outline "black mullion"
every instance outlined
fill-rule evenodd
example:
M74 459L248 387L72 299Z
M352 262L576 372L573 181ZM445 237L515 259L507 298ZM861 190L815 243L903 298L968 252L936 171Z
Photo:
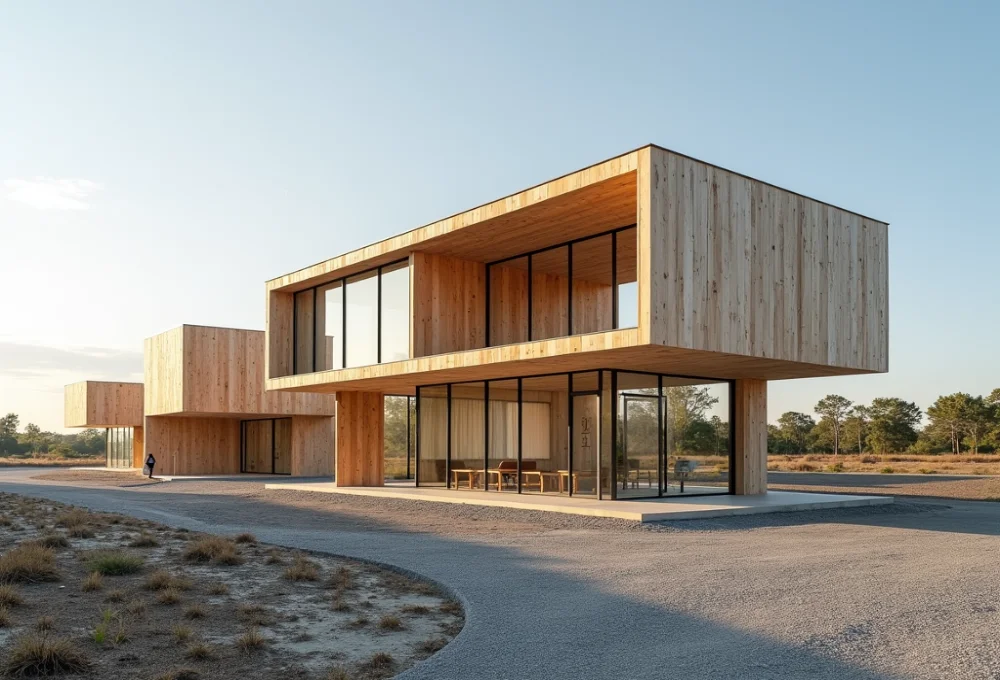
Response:
M729 494L736 494L735 464L736 462L735 455L735 448L734 425L736 420L735 403L735 381L729 381L729 481Z
M298 375L298 359L297 354L298 340L298 306L297 302L298 298L298 293L293 293L293 341L292 345L293 351L293 375Z
M604 393L603 370L597 370L597 377L598 403L598 414L597 421L598 427L596 465L596 493L599 501L603 499L602 480L602 459L603 437L603 397Z
M523 379L519 377L517 380L518 438L517 445L517 494L522 493L522 466L523 444Z
M491 264L486 264L485 292L486 301L485 308L485 346L491 347L491 307L492 303L491 296Z
M271 419L272 437L272 465L271 474L275 474L276 466L276 448L275 444L276 434L275 419Z
M318 325L317 320L317 299L319 290L318 286L313 289L313 306L312 329L312 372L316 372L317 368L317 345L316 338Z
M611 235L612 244L611 249L611 266L612 288L612 312L613 330L619 327L618 295L617 272L617 232L613 232Z
M448 384L446 388L446 397L447 405L446 410L447 414L447 440L446 463L446 488L451 488L451 469L452 419L452 385Z
M347 279L346 277L342 279L342 336L341 340L342 344L342 364L341 368L347 368L347 325L346 321L347 301Z
M241 473L246 471L245 458L245 423L241 419L240 424L240 471Z
M406 444L406 479L411 479L411 473L410 454L411 450L411 408L410 397L407 395L406 409L407 413L406 424L407 429Z

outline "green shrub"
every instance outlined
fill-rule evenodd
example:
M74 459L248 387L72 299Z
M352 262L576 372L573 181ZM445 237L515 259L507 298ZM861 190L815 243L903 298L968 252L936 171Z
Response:
M130 554L121 550L110 550L95 553L88 559L87 565L90 570L106 576L117 576L134 574L142 570L145 560L139 556Z
M844 468L843 463L839 461L835 463L827 466L826 469L827 472L836 473L843 472Z
M889 466L885 466L880 469L880 473L885 474L891 474L895 472L893 467Z

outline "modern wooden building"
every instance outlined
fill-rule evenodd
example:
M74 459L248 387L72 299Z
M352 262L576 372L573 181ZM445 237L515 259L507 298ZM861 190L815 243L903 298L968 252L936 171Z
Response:
M146 454L154 454L157 473L169 475L231 474L240 472L324 476L333 474L335 399L328 395L267 393L264 388L264 332L258 331L185 325L147 339L144 346L144 383L81 382L65 387L65 418L67 427L106 427L108 467L141 467Z
M269 394L291 397L303 393L337 394L337 484L349 486L383 485L383 401L386 394L416 397L416 485L499 492L563 494L608 499L706 493L760 494L766 491L767 383L773 380L885 372L888 368L888 224L653 145L651 145L267 282L266 383Z

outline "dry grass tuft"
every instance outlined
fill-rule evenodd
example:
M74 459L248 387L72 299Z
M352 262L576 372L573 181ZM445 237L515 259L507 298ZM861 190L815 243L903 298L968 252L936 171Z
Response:
M172 588L167 589L159 592L157 596L157 602L160 604L170 606L179 603L181 599L180 593Z
M231 566L241 564L243 560L236 545L232 540L214 536L206 536L191 542L186 546L182 556L184 560L191 562L212 562L217 564Z
M377 624L378 630L389 631L399 631L404 629L404 625L400 618L394 615L388 614L380 618Z
M199 642L189 646L185 653L186 657L193 660L206 660L214 657L214 650L208 644Z
M121 550L108 550L93 553L87 561L88 568L105 576L118 576L134 574L142 570L144 563L144 558Z
M187 619L192 620L205 618L208 615L206 610L200 603L194 603L187 606L182 615Z
M241 533L234 537L234 542L238 544L256 544L258 539L251 533L245 532Z
M267 556L265 560L265 564L270 565L274 565L283 564L284 562L281 552L278 550L273 548L268 551Z
M69 541L64 535L56 533L46 533L35 539L33 542L44 547L54 549L69 547Z
M13 622L12 618L8 607L4 605L0 605L0 629L12 627Z
M36 621L34 625L34 630L38 632L49 632L55 629L55 619L50 616L41 616Z
M342 597L338 595L334 599L332 605L333 611L340 612L349 612L352 608L350 604Z
M184 644L190 641L193 637L193 630L189 626L183 625L176 625L171 629L171 633L175 641L179 644Z
M440 611L447 614L460 614L464 611L461 605L457 600L448 600L439 606Z
M133 599L126 605L125 610L128 614L137 617L141 617L145 615L147 606L145 601L138 599Z
M192 669L182 668L165 673L157 677L155 680L200 680L201 676L198 672Z
M125 598L126 594L124 590L118 589L109 591L104 598L105 602L118 603L123 602Z
M318 565L316 563L302 555L296 555L294 559L293 564L284 571L283 577L287 580L295 582L306 581L314 582L319 580L320 574Z
M100 572L95 571L90 573L87 577L85 577L81 583L81 590L84 592L92 592L100 590L103 586L103 578Z
M206 590L207 594L219 596L229 594L229 589L228 585L222 582L216 582L209 585Z
M7 584L5 585L0 585L0 606L10 607L19 606L24 603L23 597L21 595L13 585Z
M263 648L266 644L266 639L255 626L247 629L244 633L237 637L235 642L238 649L245 655L249 655Z
M33 543L25 543L14 548L0 557L0 584L21 583L34 583L59 580L59 576L55 563L55 554L52 549Z
M347 624L348 628L354 629L358 629L363 628L370 624L370 620L366 616L362 615Z
M352 571L346 567L342 566L329 576L328 587L334 588L341 591L349 590L355 587L354 575Z
M173 582L173 575L167 571L162 569L157 569L146 576L144 584L145 589L152 591L159 591L167 589L171 587Z
M389 654L384 652L379 652L374 654L366 661L359 664L359 669L367 673L375 675L378 677L385 677L390 674L395 667L396 663L395 659Z
M129 543L129 547L138 548L151 548L158 547L160 544L159 540L152 534L143 530L140 534Z
M56 525L67 529L80 526L86 526L96 519L94 515L88 511L78 508L71 508L56 515L55 520Z
M330 670L327 674L325 680L352 680L351 676L345 668L339 666Z
M428 654L432 654L441 650L448 642L443 638L430 638L423 641L418 644L418 649L422 652Z
M426 615L430 613L430 608L426 606L422 605L405 605L400 609L404 613L418 615Z
M70 537L76 538L87 539L94 538L96 534L88 525L79 525L68 528L67 532Z
M31 633L17 639L12 646L4 665L5 675L15 678L49 676L63 674L79 674L88 670L91 664L85 653L72 641L66 638L54 638L40 633Z
M259 604L240 604L237 609L237 616L238 620L251 627L263 627L272 625L275 621L274 613Z

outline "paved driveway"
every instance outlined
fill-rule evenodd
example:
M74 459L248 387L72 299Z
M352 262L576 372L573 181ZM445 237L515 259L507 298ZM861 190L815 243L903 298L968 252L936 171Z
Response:
M615 522L558 520L558 525L531 525L522 512L397 501L376 505L366 499L287 492L264 492L256 482L177 482L132 488L72 487L30 479L36 471L0 470L0 491L13 491L158 520L171 525L216 532L250 530L267 542L384 561L425 574L448 585L462 597L467 609L467 626L456 640L437 655L399 677L409 679L576 678L1000 678L1000 504L957 502L898 502L897 506L682 522L669 527L635 528Z

